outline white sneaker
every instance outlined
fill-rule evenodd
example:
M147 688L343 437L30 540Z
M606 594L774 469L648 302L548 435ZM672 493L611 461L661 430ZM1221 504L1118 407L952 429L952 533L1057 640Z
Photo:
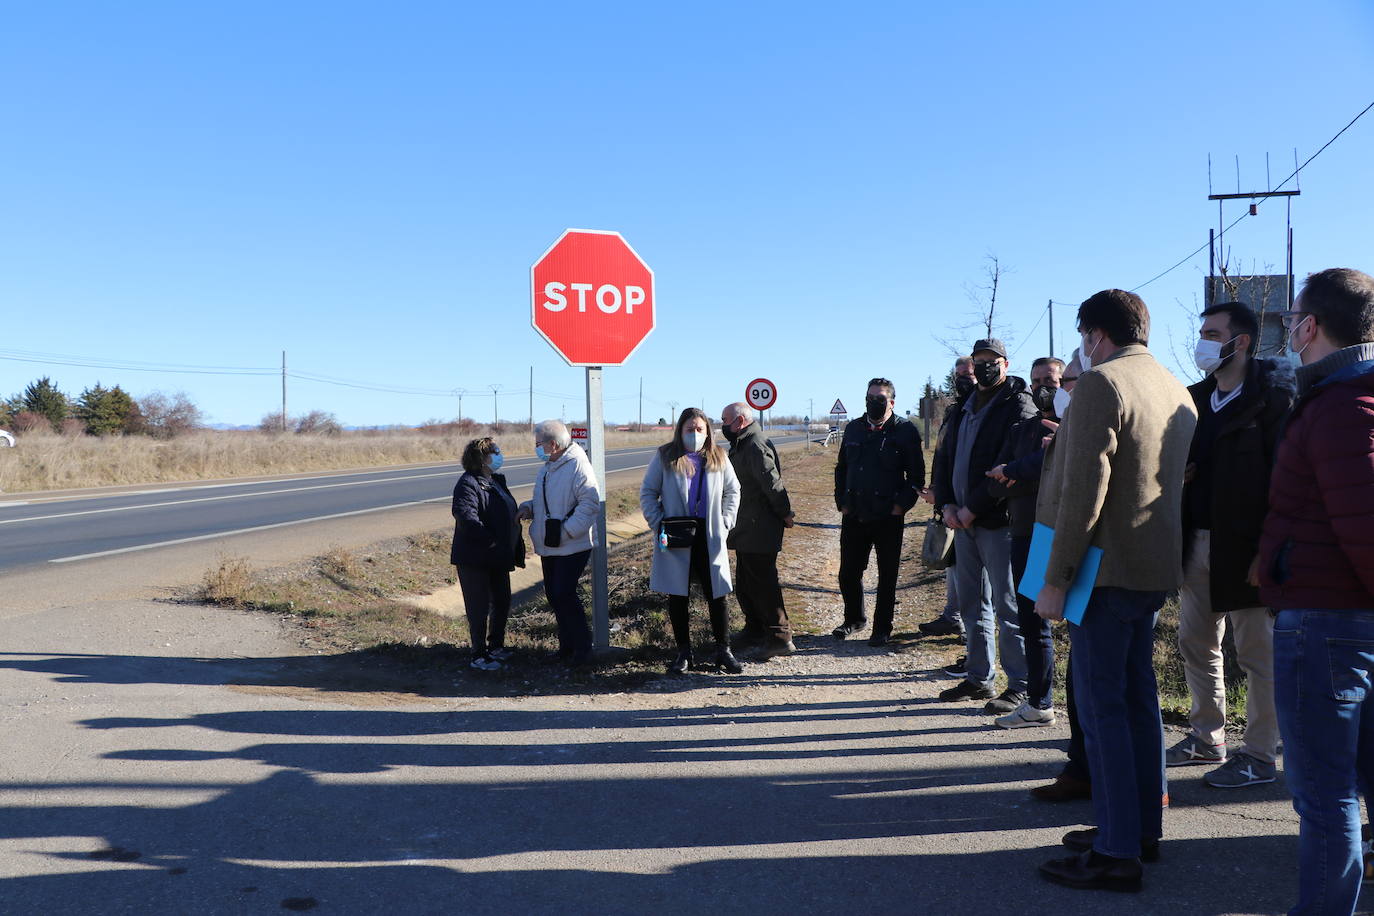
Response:
M478 656L473 659L470 664L472 668L487 671L499 670L503 667L500 662L489 656Z
M1027 703L1023 703L1013 712L995 719L995 724L1003 728L1010 729L1029 727L1051 726L1056 724L1056 717L1053 709L1039 709L1031 706Z

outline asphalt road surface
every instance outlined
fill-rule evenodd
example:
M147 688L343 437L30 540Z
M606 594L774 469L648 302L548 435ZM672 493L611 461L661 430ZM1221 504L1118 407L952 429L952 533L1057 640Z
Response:
M448 501L461 468L456 462L436 465L155 489L52 501L16 499L0 503L0 572L43 564L64 564L325 520ZM607 474L646 467L655 447L638 447L607 452ZM513 489L532 484L541 462L533 457L512 458L502 469ZM779 446L803 439L798 435L776 437Z

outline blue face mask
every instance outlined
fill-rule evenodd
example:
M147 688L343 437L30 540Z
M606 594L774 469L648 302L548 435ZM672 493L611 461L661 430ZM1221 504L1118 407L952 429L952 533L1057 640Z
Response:
M536 456L540 461L547 462L549 458L542 445L536 445L535 452Z
M493 452L490 457L490 469L494 472L498 470L502 467L504 458L502 453L498 452Z

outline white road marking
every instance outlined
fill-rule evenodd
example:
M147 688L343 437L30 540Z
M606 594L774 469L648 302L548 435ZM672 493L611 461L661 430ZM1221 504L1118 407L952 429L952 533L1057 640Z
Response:
M257 526L171 540L49 560L50 563L65 563L170 546L279 528L312 522L353 516L391 509L401 508L430 503L447 501L449 497L438 498L376 507Z
M127 547L67 557L49 559L49 563L66 563L164 547L274 529L313 522L355 516L374 512L447 501L451 498L446 496L430 499L394 504L275 523ZM647 468L647 464L631 467L608 470L608 474ZM518 485L513 490L532 489L533 483Z
M8 519L0 519L0 525L75 517L124 511L129 511L260 496L272 496L289 493L332 488L348 487L407 480L451 476L451 472L433 474L425 474L386 478L379 480L367 480L280 489L257 492L228 494L218 496L193 498L135 505L85 510L39 516Z

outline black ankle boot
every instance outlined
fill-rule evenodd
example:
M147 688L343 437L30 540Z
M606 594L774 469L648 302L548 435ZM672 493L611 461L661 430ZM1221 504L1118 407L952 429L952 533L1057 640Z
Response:
M692 651L688 648L680 648L674 660L667 665L667 672L670 674L684 674L692 667L693 661Z
M714 664L725 673L737 674L742 672L742 667L733 655L727 643L717 643Z

